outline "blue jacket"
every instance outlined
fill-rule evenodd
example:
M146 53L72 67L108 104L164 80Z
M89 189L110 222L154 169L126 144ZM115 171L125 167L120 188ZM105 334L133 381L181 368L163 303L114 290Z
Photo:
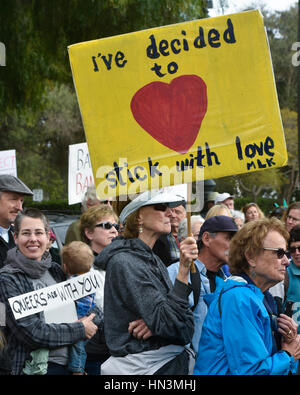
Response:
M255 285L228 280L222 286L213 293L205 296L205 300L209 307L207 315L203 325L198 354L193 374L202 375L286 375L291 371L295 372L298 363L284 351L273 352L273 341L269 315L263 303L264 294ZM219 309L219 297L222 289L222 296L220 300L221 316Z

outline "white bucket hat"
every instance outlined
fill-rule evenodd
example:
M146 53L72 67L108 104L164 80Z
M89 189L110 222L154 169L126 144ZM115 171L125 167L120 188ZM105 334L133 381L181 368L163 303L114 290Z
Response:
M170 207L176 207L180 205L185 205L186 203L185 199L181 196L162 189L157 190L157 189L146 191L142 193L128 204L125 207L122 211L120 215L120 222L124 225L128 216L142 207L152 205L159 204L163 203L168 205Z

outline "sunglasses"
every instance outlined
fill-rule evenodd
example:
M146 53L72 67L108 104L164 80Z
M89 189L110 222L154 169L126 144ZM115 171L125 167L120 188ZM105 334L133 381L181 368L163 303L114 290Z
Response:
M268 250L276 252L277 258L280 259L281 259L285 256L289 258L289 251L285 251L283 248L271 248L263 247L264 250Z
M300 252L300 246L294 247L295 246L291 247L290 248L289 250L292 254L293 253L297 252L295 251Z
M154 210L159 211L165 212L169 207L168 204L160 203L161 204L157 204L153 205Z
M103 223L96 224L95 227L100 227L104 229L109 230L113 227L118 231L119 231L120 227L120 225L115 223L115 224L110 223L112 222L101 222Z
M107 204L105 205L110 204L111 206L112 202L111 200L105 200L101 201L101 204Z

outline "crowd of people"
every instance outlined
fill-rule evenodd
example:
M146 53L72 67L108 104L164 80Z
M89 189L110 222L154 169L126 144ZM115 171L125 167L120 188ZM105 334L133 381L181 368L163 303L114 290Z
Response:
M213 193L201 215L191 215L189 228L184 197L165 189L144 192L120 207L98 199L93 186L89 187L83 200L81 217L68 228L64 247L58 256L52 253L53 236L46 216L39 209L23 208L24 197L34 194L19 178L9 175L0 175L0 373L14 375L179 375L298 374L298 361L300 357L300 330L297 323L300 311L300 202L295 202L286 207L282 217L265 215L256 203L248 203L240 210L234 210L234 196L228 193ZM98 290L74 301L76 318L70 321L64 319L56 320L45 310L16 319L8 299L56 284L89 271L97 277Z

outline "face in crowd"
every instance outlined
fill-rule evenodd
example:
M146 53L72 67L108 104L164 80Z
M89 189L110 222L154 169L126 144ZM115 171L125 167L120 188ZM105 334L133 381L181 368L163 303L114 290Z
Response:
M234 199L232 198L227 198L227 199L222 202L222 203L228 207L228 209L233 210L234 210Z
M249 207L245 214L245 218L246 222L252 221L258 219L259 217L259 213L256 207L254 206L250 206L252 207Z
M156 205L151 205L143 207L139 210L139 222L143 228L143 232L155 235L158 235L166 233L170 233L171 229L171 223L175 216L174 212L174 208L170 208L165 204L154 204Z
M7 228L13 223L17 216L20 211L22 211L24 199L24 195L18 193L12 192L8 192L4 191L0 193L0 226Z
M103 248L110 244L113 239L118 236L119 225L117 224L116 220L113 215L109 215L103 217L97 221L93 229L86 229L85 233L89 240L91 246L94 251L99 253Z
M179 224L186 216L186 211L183 205L181 205L171 209L172 211L171 223L172 231L175 230L173 231L177 232L179 225Z
M28 258L39 261L41 261L42 257L48 246L49 242L49 232L45 228L43 221L39 218L33 218L25 216L22 220L18 232L14 234L15 242L19 249L22 254Z
M286 228L289 233L293 227L300 224L300 210L298 209L290 209L287 215L286 220Z

